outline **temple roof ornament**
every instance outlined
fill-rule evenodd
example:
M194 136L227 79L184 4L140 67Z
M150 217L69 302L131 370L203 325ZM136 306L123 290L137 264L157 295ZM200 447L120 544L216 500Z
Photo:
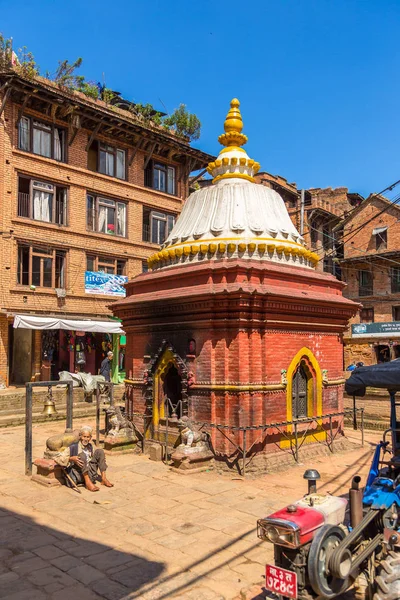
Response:
M249 259L263 261L267 260L304 268L314 268L320 257L305 247L304 240L291 221L282 197L275 191L260 184L255 184L254 176L260 169L260 164L250 158L242 147L247 141L247 136L242 133L243 125L238 99L232 99L224 125L225 133L219 136L218 140L224 147L215 161L210 163L207 170L213 177L212 184L192 193L186 201L182 212L160 251L147 259L152 270L170 266L230 258Z

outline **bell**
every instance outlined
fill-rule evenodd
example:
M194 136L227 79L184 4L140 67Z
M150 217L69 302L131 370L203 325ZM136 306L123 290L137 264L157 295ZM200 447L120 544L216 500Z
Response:
M56 411L55 403L53 399L49 397L45 400L43 409L42 414L48 416L52 416L57 414L57 409Z

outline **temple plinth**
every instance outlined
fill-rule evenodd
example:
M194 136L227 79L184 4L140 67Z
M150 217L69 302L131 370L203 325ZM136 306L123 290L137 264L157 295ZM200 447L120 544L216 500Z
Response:
M127 297L112 305L113 313L120 318L127 335L126 370L132 374L127 383L127 414L147 414L147 434L150 439L164 441L167 414L169 440L173 442L174 422L184 415L211 432L212 447L220 459L233 462L239 453L234 444L243 446L243 428L318 416L343 411L343 365L342 334L358 305L342 296L344 284L331 275L315 272L318 255L309 251L289 217L283 199L273 190L255 183L253 177L260 165L250 158L242 147L247 142L237 99L233 99L225 123L225 132L218 139L224 147L208 169L213 178L213 185L197 190L187 199L183 211L162 248L148 259L152 272L139 275L127 284ZM289 444L294 425L288 424L279 429L249 430L246 434L247 450L265 455ZM309 425L308 442L325 437L326 420L318 419ZM216 424L230 427L224 433Z

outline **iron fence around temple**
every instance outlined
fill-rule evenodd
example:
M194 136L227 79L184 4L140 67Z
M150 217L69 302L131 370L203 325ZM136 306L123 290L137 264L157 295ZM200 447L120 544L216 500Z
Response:
M361 436L361 445L364 446L364 408L353 408L342 411L278 422L257 425L239 426L208 422L198 422L191 420L197 429L208 433L212 450L216 459L225 459L229 466L237 468L239 474L245 477L247 469L256 456L261 454L270 455L263 450L267 443L273 444L277 452L283 452L291 455L297 464L299 460L299 452L305 443L315 442L326 446L332 454L335 450L335 442L339 434L343 433L345 422L351 419L354 430L359 428ZM127 416L133 422L142 444L142 452L146 452L146 444L155 442L164 446L163 461L169 463L168 438L171 424L176 423L176 417L170 418L166 411L165 426L164 431L158 430L156 438L152 433L152 414L137 413L129 411ZM213 448L212 439L212 431L218 432L232 447L232 453L228 455Z

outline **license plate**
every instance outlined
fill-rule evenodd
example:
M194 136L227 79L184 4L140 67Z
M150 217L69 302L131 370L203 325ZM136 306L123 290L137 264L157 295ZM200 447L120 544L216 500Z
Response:
M286 597L289 598L297 599L297 574L294 572L286 570L276 566L266 565L266 584L265 586L268 590Z

